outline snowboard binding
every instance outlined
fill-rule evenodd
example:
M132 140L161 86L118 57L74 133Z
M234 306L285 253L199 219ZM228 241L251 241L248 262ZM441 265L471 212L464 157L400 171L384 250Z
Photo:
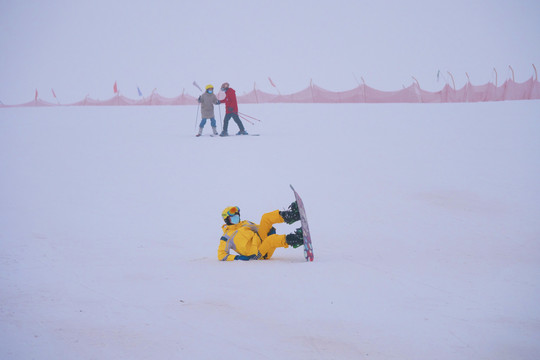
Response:
M292 224L295 222L300 220L300 215L298 207L297 201L295 201L289 205L288 210L282 211L280 211L280 214L284 221L288 224Z
M286 243L294 248L298 248L304 244L303 233L302 229L298 228L293 233L286 235Z

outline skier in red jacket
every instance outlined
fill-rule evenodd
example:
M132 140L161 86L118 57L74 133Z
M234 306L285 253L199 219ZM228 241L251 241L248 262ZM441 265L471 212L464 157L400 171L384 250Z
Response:
M220 136L228 136L228 124L231 117L239 127L239 131L236 135L249 135L245 130L244 126L238 115L238 107L235 90L229 87L229 83L226 82L222 84L221 89L226 95L225 99L221 100L220 99L220 103L225 103L226 111L226 116L225 114L223 129Z

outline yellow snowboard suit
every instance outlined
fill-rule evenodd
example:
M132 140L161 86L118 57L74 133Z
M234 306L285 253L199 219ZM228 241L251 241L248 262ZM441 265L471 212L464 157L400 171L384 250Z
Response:
M285 222L277 209L275 211L264 214L261 219L260 225L245 220L233 225L223 225L223 232L218 249L218 259L221 261L230 261L234 260L235 256L230 254L231 249L241 255L248 256L255 256L256 260L270 259L277 247L287 248L286 235L268 234L271 232L273 224Z

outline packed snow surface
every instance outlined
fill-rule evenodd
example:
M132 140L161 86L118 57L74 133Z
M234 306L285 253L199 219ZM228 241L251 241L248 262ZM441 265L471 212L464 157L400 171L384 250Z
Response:
M517 101L497 103L457 104L293 104L241 105L239 110L262 120L246 128L262 136L195 137L196 107L73 107L1 109L0 123L0 359L510 359L537 359L540 349L540 101ZM220 213L225 206L239 205L243 219L259 222L262 213L287 207L294 198L288 184L293 184L304 200L312 234L315 262L304 262L302 249L278 249L271 261L218 262L217 255L222 223ZM295 225L279 225L278 233L292 232ZM232 121L228 132L237 132Z

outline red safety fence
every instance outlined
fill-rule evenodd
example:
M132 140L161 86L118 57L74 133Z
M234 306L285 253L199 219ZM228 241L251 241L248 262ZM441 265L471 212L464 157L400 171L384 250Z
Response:
M540 99L540 82L532 77L521 84L509 79L499 86L489 83L482 85L473 85L469 82L460 89L456 89L447 84L439 91L432 92L421 89L417 81L408 87L397 91L383 91L375 89L364 84L350 90L336 92L327 90L312 83L306 88L295 93L282 95L268 93L254 88L251 92L237 97L239 103L247 104L264 103L436 103L475 102L521 100ZM149 96L138 99L130 99L118 93L110 99L104 100L97 100L87 96L85 99L71 104L63 104L47 102L39 98L36 90L35 100L26 103L15 105L8 105L0 103L0 107L56 106L129 106L152 105L193 105L197 103L196 97L184 94L171 98L164 97L155 92Z
M398 91L383 91L372 88L364 84L350 90L339 92L330 91L313 84L301 91L292 94L282 95L271 94L255 89L249 93L238 97L238 101L242 103L435 103L468 102L519 100L540 99L540 82L532 78L523 83L517 83L509 79L503 84L498 87L491 83L479 86L472 85L470 82L460 89L455 89L446 84L442 90L435 92L422 90L417 83Z

